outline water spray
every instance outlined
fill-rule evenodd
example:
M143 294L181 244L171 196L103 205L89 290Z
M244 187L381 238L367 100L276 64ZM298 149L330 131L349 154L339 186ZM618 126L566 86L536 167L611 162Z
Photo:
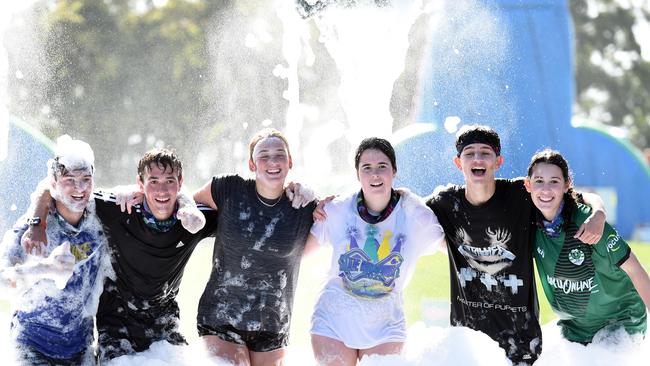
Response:
M299 14L305 19L317 15L330 6L349 7L354 7L361 2L357 0L296 0L296 8ZM383 7L390 4L390 0L373 0L376 6Z

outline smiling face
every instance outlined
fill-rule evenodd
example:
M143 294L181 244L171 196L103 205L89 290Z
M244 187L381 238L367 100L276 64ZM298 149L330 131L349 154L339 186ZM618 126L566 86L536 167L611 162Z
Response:
M252 159L249 160L249 167L251 171L255 173L256 185L259 185L266 189L283 189L285 180L292 165L292 161L286 145L282 139L271 136L259 140L255 146L252 153ZM267 193L260 191L261 194Z
M53 196L57 202L57 209L61 212L67 210L78 213L83 212L87 205L93 189L93 178L89 170L75 170L73 171L66 171L61 175L57 174L56 178L53 182Z
M554 220L560 205L563 200L564 193L569 190L570 182L565 179L562 171L557 165L545 163L538 163L533 166L530 176L526 178L525 183L526 189L531 195L532 200L534 204L541 212L548 221Z
M393 180L395 176L396 172L387 155L376 149L367 149L361 154L357 171L357 176L361 184L365 200L368 207L376 211L382 211L390 198Z
M503 157L497 155L490 145L479 143L474 143L466 146L462 151L459 156L454 159L455 164L463 173L467 184L478 183L484 183L494 181L495 173L498 168L503 164Z
M159 220L168 220L172 215L176 207L177 196L183 181L176 170L169 166L166 167L152 162L144 171L143 178L138 177L138 182L141 192L144 193L146 202L154 217Z

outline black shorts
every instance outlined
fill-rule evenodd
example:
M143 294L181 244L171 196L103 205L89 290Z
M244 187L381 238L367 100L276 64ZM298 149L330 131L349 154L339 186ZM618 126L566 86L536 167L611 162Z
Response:
M174 345L188 344L179 331L179 309L175 300L168 301L164 304L155 305L140 309L133 307L133 301L124 301L117 292L105 290L100 299L100 304L96 318L98 334L98 359L104 362L120 356L144 351L148 349L152 343L164 340Z
M216 336L225 341L246 346L250 351L259 352L269 352L288 346L289 335L262 331L245 331L239 330L230 325L223 325L215 327L203 324L198 324L197 327L199 335L204 336L209 335Z

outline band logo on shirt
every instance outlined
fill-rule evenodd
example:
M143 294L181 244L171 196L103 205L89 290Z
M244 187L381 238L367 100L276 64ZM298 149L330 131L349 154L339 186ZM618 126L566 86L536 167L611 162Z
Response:
M511 233L505 229L499 229L493 230L490 228L486 228L485 237L480 241L489 243L489 246L475 246L472 239L463 227L456 232L457 240L454 242L461 243L457 248L459 252L467 261L471 266L477 270L493 275L507 267L511 266L516 257L512 252L508 250L508 244L511 239Z

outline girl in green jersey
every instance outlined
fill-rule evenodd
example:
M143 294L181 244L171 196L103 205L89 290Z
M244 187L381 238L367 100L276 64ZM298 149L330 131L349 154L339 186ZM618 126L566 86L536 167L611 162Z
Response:
M630 334L646 332L646 306L650 305L650 279L627 244L610 225L606 224L601 240L593 245L584 244L574 237L577 229L589 216L590 208L577 202L572 186L572 181L567 162L559 152L547 149L533 155L528 170L525 185L537 210L537 228L535 236L535 258L542 286L551 306L560 319L558 323L564 337L571 341L589 344L596 333L602 330L606 332L623 327Z

